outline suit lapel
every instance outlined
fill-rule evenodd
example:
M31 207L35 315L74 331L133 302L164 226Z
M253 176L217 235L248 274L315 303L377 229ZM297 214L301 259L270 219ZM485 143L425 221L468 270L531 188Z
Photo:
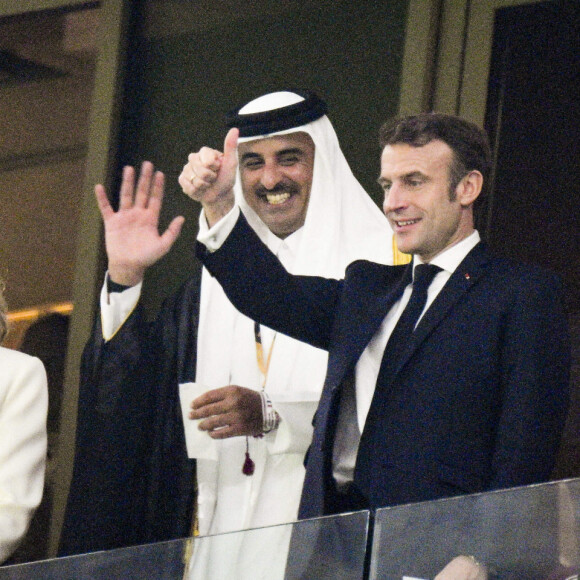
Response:
M355 479L364 491L368 492L369 473L372 463L371 457L373 452L373 438L376 434L376 426L381 420L382 404L378 401L384 401L388 399L396 376L412 357L415 352L428 337L431 333L448 315L450 310L471 288L484 275L485 265L489 259L484 246L480 243L468 254L454 272L420 321L405 353L401 358L388 383L376 389L361 438L355 471Z
M352 370L366 347L380 326L393 304L400 298L406 285L410 283L412 276L412 265L400 266L380 266L376 264L371 264L370 269L378 269L378 273L365 271L363 275L353 274L352 279L346 281L345 290L349 295L343 300L346 307L345 315L338 321L334 338L336 348L333 352L333 366L328 369L334 376L328 377L336 386Z
M478 281L485 272L485 265L490 259L483 244L479 243L464 259L459 265L423 316L416 329L410 346L397 368L397 372L412 356L415 351L437 326L445 319L452 308Z

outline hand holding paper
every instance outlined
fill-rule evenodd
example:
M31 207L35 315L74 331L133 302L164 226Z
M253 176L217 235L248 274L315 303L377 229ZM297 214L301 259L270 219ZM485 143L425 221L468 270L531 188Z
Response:
M263 431L263 424L262 401L260 392L252 389L235 385L230 385L223 387L209 390L192 403L189 416L190 419L202 419L197 427L209 433L212 439L222 439L239 436L253 436L260 435Z

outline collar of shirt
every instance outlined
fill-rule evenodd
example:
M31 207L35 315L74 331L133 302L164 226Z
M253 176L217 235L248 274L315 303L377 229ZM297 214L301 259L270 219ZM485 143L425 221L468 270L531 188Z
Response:
M302 227L285 238L281 239L270 231L268 232L267 246L278 258L287 271L291 271L295 261L303 234L304 228Z
M478 231L474 230L469 236L437 255L430 263L439 267L451 275L467 255L480 241L480 236ZM419 264L425 263L419 257L415 257L413 264L413 273L415 267Z
M430 306L458 266L472 249L481 240L478 232L475 229L468 237L455 244L435 257L430 263L441 268L441 272L436 275L428 289L427 300L423 312L419 318L418 323L419 323L424 313ZM406 288L400 305L403 309L409 299L411 291L411 285ZM413 273L415 267L419 264L424 263L416 256L413 262ZM398 314L400 315L401 309L399 307Z

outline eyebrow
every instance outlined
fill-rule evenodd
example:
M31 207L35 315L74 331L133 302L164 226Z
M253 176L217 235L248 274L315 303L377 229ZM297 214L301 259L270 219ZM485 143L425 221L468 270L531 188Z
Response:
M287 148L276 152L275 155L277 157L288 155L306 155L303 149L297 147L295 148ZM245 152L241 157L241 162L249 159L262 159L264 155L254 152Z
M244 161L248 159L262 158L262 155L252 152L246 152L248 153L244 153L241 158L241 161Z
M418 170L417 171L413 171L406 174L402 176L404 180L405 179L416 178L420 178L425 179L427 176L422 172Z
M399 177L404 180L412 179L416 178L427 179L426 175L420 171L412 171ZM377 183L382 187L387 184L392 182L391 181L382 177L377 178Z
M300 148L295 147L297 148L289 148L278 151L276 154L277 157L284 155L293 154L304 155L304 151Z

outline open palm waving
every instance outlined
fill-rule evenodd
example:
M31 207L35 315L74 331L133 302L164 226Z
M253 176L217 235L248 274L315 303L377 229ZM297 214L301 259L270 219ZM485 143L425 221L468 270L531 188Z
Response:
M129 286L133 286L141 281L147 268L155 263L167 253L179 235L184 221L182 216L175 217L163 234L158 233L159 217L164 191L164 174L158 171L154 172L153 164L146 161L142 166L137 184L135 187L135 169L129 166L124 167L120 195L119 209L116 213L110 204L104 187L100 184L96 185L95 190L96 199L104 222L109 275L113 282Z

